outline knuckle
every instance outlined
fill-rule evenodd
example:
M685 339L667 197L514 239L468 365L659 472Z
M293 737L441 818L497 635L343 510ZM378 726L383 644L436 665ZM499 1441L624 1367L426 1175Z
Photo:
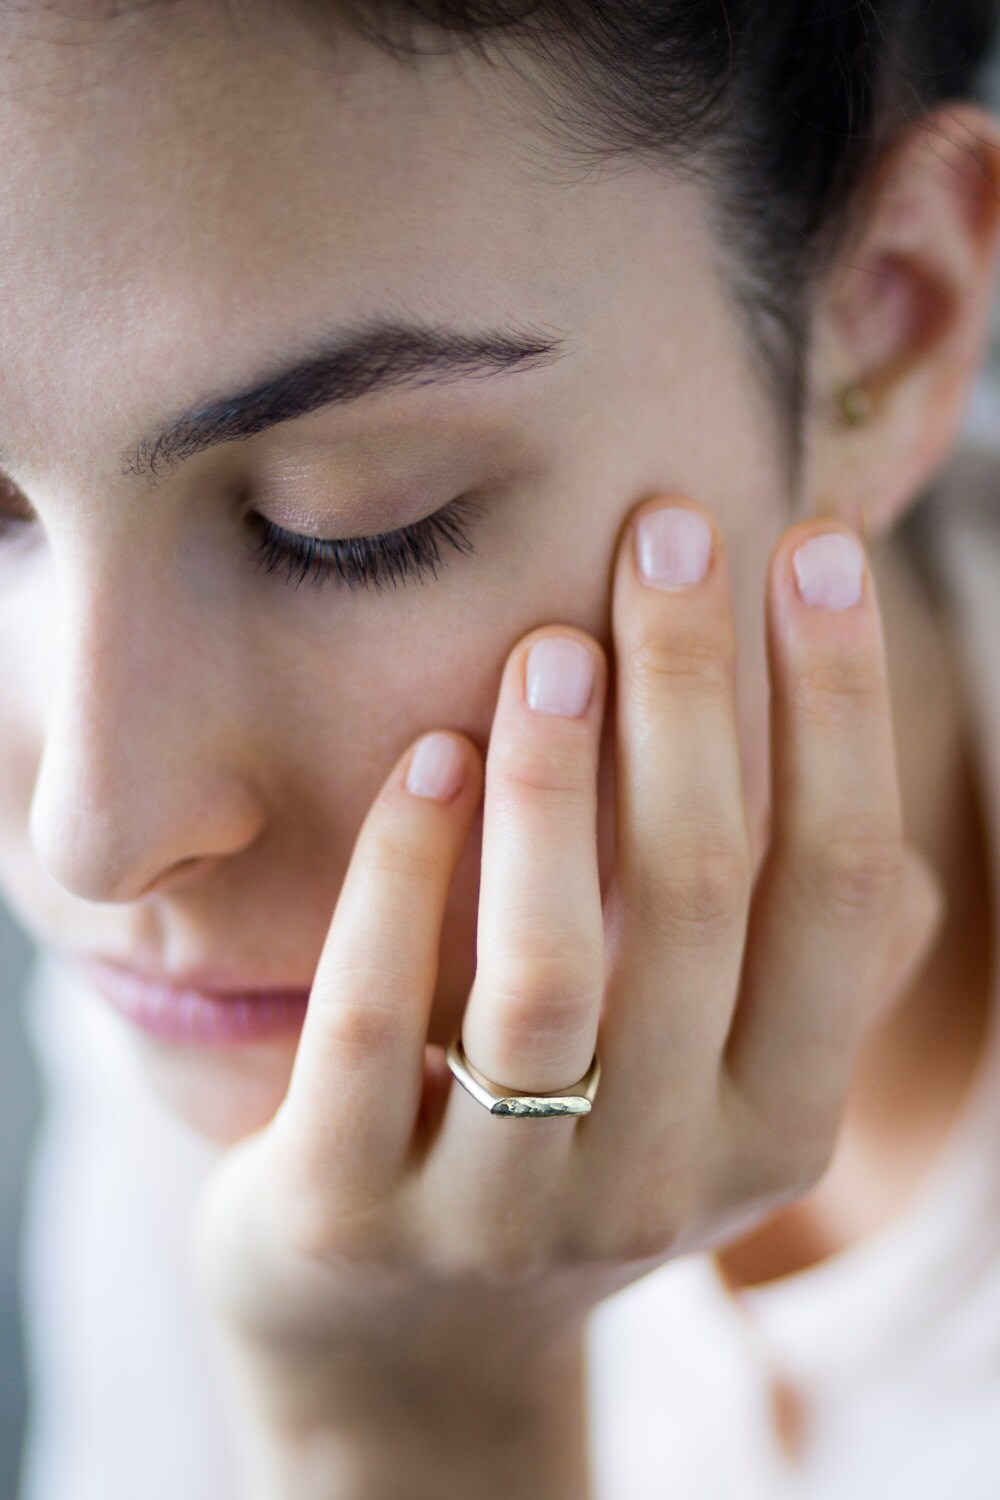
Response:
M564 796L575 802L594 795L596 778L592 757L580 744L567 745L558 743L562 736L552 736L533 743L522 741L495 764L494 771L499 774L499 785L494 784L501 796L516 797L522 793L544 793L548 798Z
M356 1053L363 1059L398 1044L400 1021L398 997L401 983L406 983L406 977L384 965L380 968L374 964L361 968L356 965L338 967L330 973L328 983L316 986L309 1002L321 1015L325 1040L339 1055Z
M673 936L679 931L715 930L730 923L747 909L751 895L752 873L750 854L744 843L725 834L672 844L662 857L660 873L652 879L650 889L651 920L655 923L665 925Z
M659 1216L651 1214L643 1217L620 1221L618 1225L599 1232L589 1258L606 1264L635 1263L663 1260L671 1251L679 1239L680 1227L674 1219L662 1220Z
M818 841L810 857L814 885L823 903L847 912L885 914L895 903L903 880L905 864L903 840L897 832L887 832L870 826L857 828L840 825L826 837Z
M746 1171L745 1182L753 1190L753 1203L759 1207L761 1214L769 1215L802 1199L817 1186L830 1167L834 1150L826 1141L799 1129L792 1136L783 1136L780 1142L772 1138L769 1150L756 1152Z
M283 1238L298 1257L328 1266L338 1263L342 1270L357 1263L371 1262L374 1257L379 1216L385 1212L384 1203L375 1200L331 1206L328 1184L324 1183L321 1171L310 1163L300 1165L287 1176L293 1190L286 1193L282 1201L281 1216Z
M721 1168L717 1175L725 1202L738 1205L732 1218L746 1221L742 1227L799 1200L817 1184L831 1165L843 1108L843 1094L834 1103L818 1104L804 1083L797 1088L787 1081L781 1090L771 1089L764 1107L738 1089L728 1088L725 1097L726 1126L720 1136Z
M275 1116L272 1129L233 1155L206 1201L212 1220L206 1225L203 1214L195 1228L206 1244L198 1253L210 1261L217 1246L222 1249L221 1264L207 1267L221 1278L221 1295L237 1294L243 1303L243 1318L263 1329L273 1314L274 1324L287 1326L288 1309L299 1295L309 1304L302 1277L309 1274L309 1263L329 1263L340 1256L372 1260L380 1241L386 1238L387 1207L385 1197L370 1193L349 1204L331 1196L327 1155L318 1148L314 1132L296 1114L289 1117L281 1106ZM254 1161L263 1157L264 1172L257 1172ZM262 1297L262 1286L274 1294ZM241 1269L234 1278L234 1265Z
M463 1285L491 1291L530 1291L542 1288L549 1283L556 1260L546 1235L539 1233L537 1217L530 1233L511 1221L498 1222L493 1217L467 1227L459 1242L432 1253L434 1274Z
M382 880L393 884L422 885L431 881L435 875L439 862L439 857L436 851L424 841L403 838L391 829L381 828L373 831L365 853L366 862L374 875Z
M882 675L871 663L850 654L813 653L793 676L790 688L793 708L805 722L821 725L851 720L877 710L887 704L886 684Z
M744 1133L743 1150L737 1154L751 1165L748 1176L755 1184L763 1201L772 1209L796 1201L815 1187L831 1166L838 1140L844 1101L842 1097L824 1106L803 1098L800 1093L793 1097L771 1098L766 1109Z
M585 1152L578 1157L571 1180L570 1200L580 1211L569 1216L568 1227L572 1259L578 1263L613 1267L628 1262L658 1262L678 1252L688 1236L705 1222L703 1199L706 1180L710 1175L708 1121L702 1112L694 1110L651 1150L598 1185L599 1211L595 1211L595 1174Z
M735 642L731 631L721 631L711 635L669 636L648 628L634 636L626 656L629 686L640 698L663 695L663 691L714 698L727 697L733 690L735 659Z
M543 1286L549 1281L556 1263L556 1258L546 1236L538 1234L537 1221L530 1231L515 1225L513 1231L508 1231L507 1226L492 1225L488 1246L481 1247L480 1260L485 1269L483 1276L488 1283L498 1287L527 1289Z
M516 1044L552 1035L567 1036L574 1041L583 1015L587 1017L601 990L601 966L582 951L573 952L568 944L563 948L521 956L513 949L498 963L492 964L486 987L490 1013L497 1017L497 1025L504 1038Z

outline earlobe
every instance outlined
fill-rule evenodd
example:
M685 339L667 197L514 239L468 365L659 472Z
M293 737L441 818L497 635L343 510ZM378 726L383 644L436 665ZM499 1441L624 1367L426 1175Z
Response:
M843 386L838 394L838 402L841 421L848 426L856 426L866 421L873 415L875 407L874 396L870 388L860 382L852 381Z
M808 494L835 493L837 513L846 521L875 535L885 531L923 490L952 446L971 383L981 364L990 331L1000 233L1000 119L960 100L926 116L894 143L876 169L866 203L864 224L843 258L818 315L813 368L814 389L830 393L817 410L824 412L810 436L811 471Z

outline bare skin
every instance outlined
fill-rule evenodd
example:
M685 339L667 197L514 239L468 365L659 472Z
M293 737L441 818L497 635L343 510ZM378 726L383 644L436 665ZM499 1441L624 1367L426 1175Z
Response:
M794 484L721 266L701 188L647 170L571 173L531 111L525 77L439 54L407 69L341 37L328 53L286 7L239 7L235 30L210 8L176 5L99 28L82 15L1 8L2 439L8 533L0 565L0 884L39 943L173 969L225 964L231 984L310 988L303 1034L224 1053L135 1037L152 1088L183 1120L231 1149L201 1206L202 1272L233 1342L254 1433L271 1438L273 1468L251 1499L328 1494L335 1465L351 1468L355 1497L481 1495L538 1490L554 1500L583 1494L577 1333L585 1310L664 1257L724 1244L827 1176L836 1125L859 1121L850 1068L902 956L923 945L933 901L904 851L875 591L840 611L815 610L797 597L791 554L830 518L842 560L863 504L884 538L949 451L988 324L1000 236L1000 122L959 100L908 131L884 162L872 211L816 301L803 472ZM464 330L488 316L558 337L563 357L510 378L397 387L192 453L147 488L147 435L258 380L325 330L405 312ZM426 586L374 595L292 587L255 567L259 523L333 543L408 529L467 494L484 501L474 548ZM456 1031L486 1076L545 1093L581 1076L593 1054L599 1017L604 1070L593 1116L510 1135L455 1086L412 1150L427 1050ZM712 535L713 570L677 592L643 583L627 522L665 498L697 511ZM909 836L942 857L957 762L907 713ZM541 713L521 692L529 643L569 632L598 675L585 711ZM453 800L408 792L401 779L418 735L450 733L469 774ZM834 416L846 380L879 388L874 420L847 433ZM771 806L783 833L748 917L751 871ZM900 672L917 618L895 602L887 657ZM920 826L926 788L943 822Z
M981 1061L990 1012L994 944L989 841L972 744L963 718L954 639L900 547L892 542L873 554L891 662L893 699L905 817L915 842L933 861L947 892L947 914L924 967L899 1003L869 1035L861 1053L835 1153L827 1172L809 1194L718 1254L715 1261L733 1287L760 1285L807 1269L886 1227L913 1200L955 1124Z

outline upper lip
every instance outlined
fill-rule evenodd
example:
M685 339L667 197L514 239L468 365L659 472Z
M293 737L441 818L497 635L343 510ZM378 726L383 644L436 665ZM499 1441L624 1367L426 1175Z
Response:
M130 959L116 958L101 954L87 953L79 956L79 962L115 968L138 977L150 983L158 984L181 991L196 991L211 995L288 992L306 992L310 986L277 981L262 983L258 976L250 981L219 967L199 967L176 973L153 969Z

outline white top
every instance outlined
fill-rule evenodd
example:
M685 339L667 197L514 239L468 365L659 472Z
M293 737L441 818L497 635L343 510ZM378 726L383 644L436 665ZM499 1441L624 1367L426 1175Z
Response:
M995 1500L1000 1493L1000 1023L1000 972L990 1040L959 1117L918 1190L889 1226L809 1269L731 1296L707 1254L669 1262L600 1304L588 1323L589 1428L595 1500L896 1500ZM21 1500L240 1500L234 1457L235 1413L195 1292L185 1250L190 1212L202 1180L221 1150L169 1114L145 1084L126 1023L50 952L39 954L21 1002L47 1096L25 1207L22 1274L31 1402ZM962 685L981 759L995 870L1000 864L1000 455L978 450L969 438L950 463L930 509L967 681ZM805 1443L795 1462L786 1456L771 1411L775 1373L789 1381L805 1403Z

